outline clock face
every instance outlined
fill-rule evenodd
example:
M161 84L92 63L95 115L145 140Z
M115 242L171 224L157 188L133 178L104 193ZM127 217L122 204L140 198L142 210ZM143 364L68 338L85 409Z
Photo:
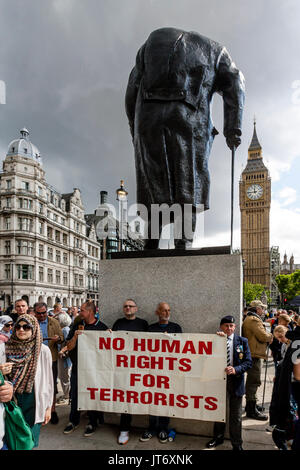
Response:
M261 185L257 184L252 184L254 185L249 186L247 190L247 194L248 198L252 200L256 200L260 198L263 194L263 189Z

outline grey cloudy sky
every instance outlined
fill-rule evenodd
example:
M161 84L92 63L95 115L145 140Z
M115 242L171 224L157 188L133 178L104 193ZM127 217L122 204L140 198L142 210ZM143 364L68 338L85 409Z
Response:
M0 79L5 81L7 89L6 105L0 105L0 157L4 158L9 142L19 136L19 130L24 126L29 129L32 142L38 147L42 155L47 181L62 192L69 192L75 187L80 187L87 213L93 211L98 203L100 190L107 190L112 203L121 178L125 180L131 202L135 202L135 175L133 150L124 107L124 98L129 73L134 64L136 52L152 31L158 27L171 26L197 31L225 45L246 79L246 101L243 129L243 143L238 149L235 168L235 246L239 246L238 179L247 159L247 149L252 136L254 113L257 120L257 133L263 149L265 162L271 171L272 183L271 244L280 246L281 253L293 253L300 263L300 203L299 186L300 156L300 70L299 49L300 1L294 0L81 0L0 0ZM215 140L210 160L211 184L211 208L205 218L205 232L210 244L230 244L230 153L221 132ZM220 97L214 99L213 116L216 128L222 131L222 103Z

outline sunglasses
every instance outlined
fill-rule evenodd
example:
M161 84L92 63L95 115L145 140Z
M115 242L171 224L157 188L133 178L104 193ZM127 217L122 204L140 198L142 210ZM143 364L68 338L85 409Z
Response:
M27 324L23 325L18 324L17 326L16 324L16 330L24 329L22 330L26 331L31 330L32 328L31 326Z
M134 308L137 306L135 305L124 305L123 308Z
M45 314L47 313L46 309L45 311L37 312L35 312L36 315L40 315Z
M12 327L13 325L13 323L8 323L3 326L7 327Z

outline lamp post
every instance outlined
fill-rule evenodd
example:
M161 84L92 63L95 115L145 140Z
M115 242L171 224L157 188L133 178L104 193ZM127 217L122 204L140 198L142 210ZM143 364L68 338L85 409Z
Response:
M14 302L13 298L14 296L14 289L13 272L14 262L11 258L10 262L10 266L11 282L11 304L15 303Z
M126 216L124 217L124 210L127 214L127 197L128 193L124 187L124 180L120 180L120 188L116 189L117 199L119 203L119 227L120 247L120 251L123 251L124 228L124 219L125 217L125 224L126 222Z
M244 291L245 277L245 266L247 261L244 259L242 259L243 276L243 290L242 288L243 296L243 307L246 307L246 303L244 295Z

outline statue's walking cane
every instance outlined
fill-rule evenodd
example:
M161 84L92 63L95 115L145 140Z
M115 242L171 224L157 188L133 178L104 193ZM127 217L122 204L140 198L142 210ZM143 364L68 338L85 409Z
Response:
M268 363L269 347L269 343L267 347L266 358L265 372L264 383L263 391L262 406L262 411L264 411L264 405L265 395L266 381L267 375Z
M232 253L233 237L233 222L234 202L234 169L235 151L236 149L234 145L232 149L231 168L231 236L230 249L230 253Z

